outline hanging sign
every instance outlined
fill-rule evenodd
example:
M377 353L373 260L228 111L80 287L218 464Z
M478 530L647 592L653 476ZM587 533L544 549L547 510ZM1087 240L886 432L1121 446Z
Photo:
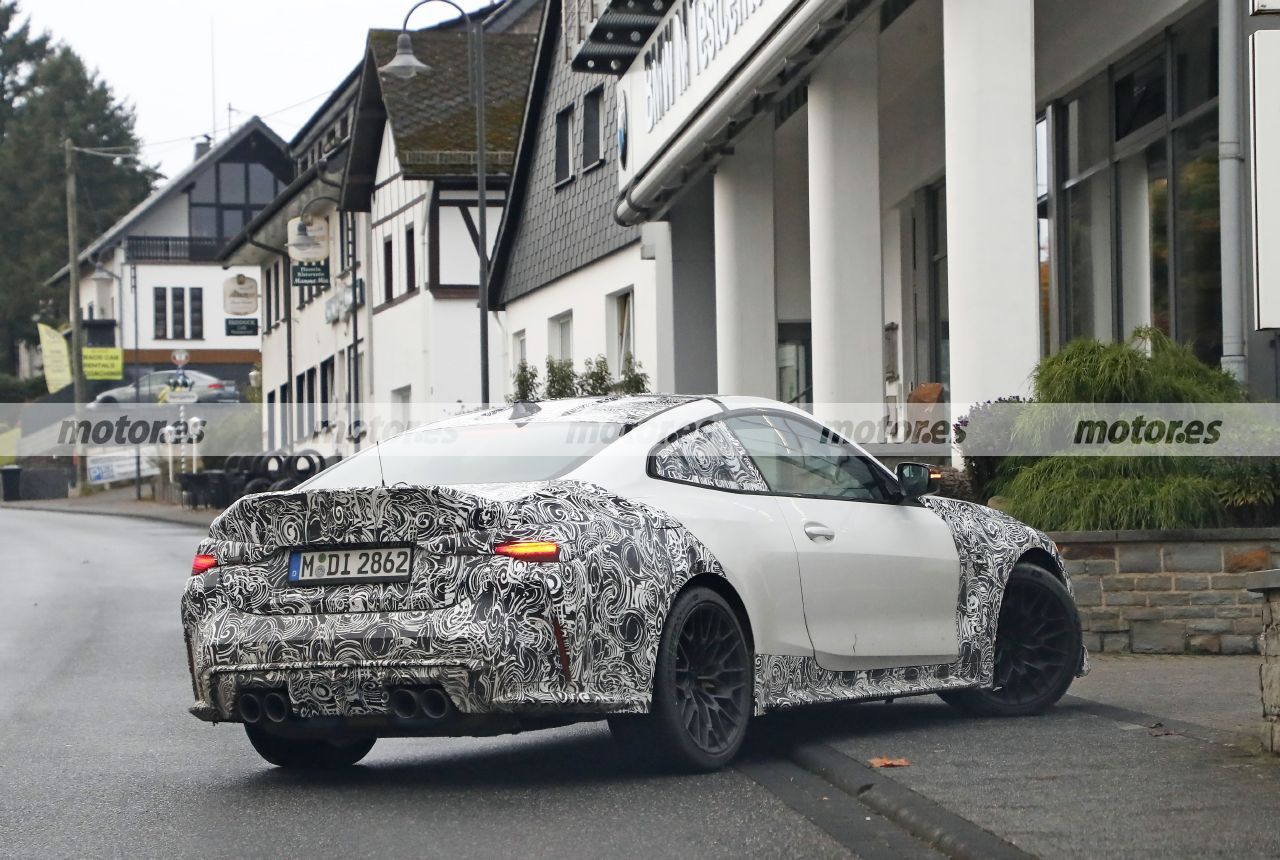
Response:
M239 319L229 318L225 320L225 332L227 336L256 336L259 332L258 322L257 318Z
M291 266L291 282L294 287L311 287L323 290L328 288L330 283L329 262L327 258L317 262L294 262Z
M314 263L327 259L329 251L328 220L297 217L289 221L287 227L287 246L290 258L295 262Z
M258 281L243 274L238 274L223 283L223 302L224 312L230 316L248 316L256 313L259 305Z

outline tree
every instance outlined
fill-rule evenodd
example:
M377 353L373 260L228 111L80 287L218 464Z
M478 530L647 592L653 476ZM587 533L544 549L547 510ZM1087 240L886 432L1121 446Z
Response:
M0 25L7 27L0 39L0 89L5 100L0 113L0 235L0 326L0 371L16 369L16 340L36 336L32 316L40 311L57 320L66 318L65 292L46 289L42 283L66 264L63 140L69 136L78 147L108 149L125 154L115 159L81 154L78 159L79 239L82 248L150 193L158 174L131 155L138 147L133 111L66 46L46 47L47 37L31 38L27 22L15 27L17 5L10 2L0 4Z
M18 22L18 9L16 0L9 2L0 2L0 140L4 139L5 131L18 101L26 93L30 77L37 64L47 56L49 49L48 35L31 36L29 21Z

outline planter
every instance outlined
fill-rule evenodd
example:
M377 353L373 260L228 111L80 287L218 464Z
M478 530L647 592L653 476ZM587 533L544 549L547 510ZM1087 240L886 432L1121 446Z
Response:
M1056 532L1050 535L1058 544L1074 586L1087 648L1096 652L1231 654L1259 653L1259 637L1263 629L1263 596L1246 589L1248 574L1276 567L1280 559L1280 528L1153 531Z

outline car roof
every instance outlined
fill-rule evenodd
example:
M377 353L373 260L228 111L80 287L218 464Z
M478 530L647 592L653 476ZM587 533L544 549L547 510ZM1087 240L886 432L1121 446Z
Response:
M430 424L430 428L469 426L512 422L587 422L635 425L669 409L703 399L701 395L644 394L567 398L535 402L521 402L491 409L467 413Z

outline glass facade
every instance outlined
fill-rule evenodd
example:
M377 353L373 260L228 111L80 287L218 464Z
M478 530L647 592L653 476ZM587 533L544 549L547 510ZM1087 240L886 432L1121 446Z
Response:
M1211 3L1165 32L1158 40L1116 64L1049 109L1056 138L1051 166L1060 253L1056 262L1062 342L1082 337L1112 340L1127 338L1136 327L1151 325L1192 346L1201 359L1216 365L1221 356L1220 260L1217 141L1217 10ZM1041 235L1042 263L1047 259Z

